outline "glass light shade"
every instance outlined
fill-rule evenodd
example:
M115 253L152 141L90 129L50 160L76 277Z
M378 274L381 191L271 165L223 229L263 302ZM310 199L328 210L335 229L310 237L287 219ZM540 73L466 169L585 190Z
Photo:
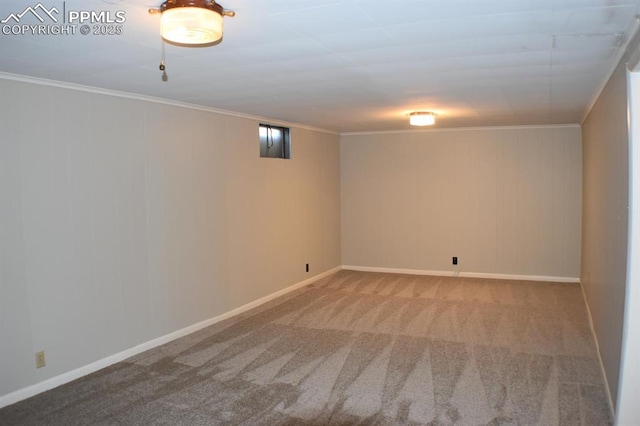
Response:
M221 15L215 11L199 7L176 7L163 12L161 18L161 34L163 39L167 42L183 46L204 46L214 44L222 38L223 32L223 19Z
M435 124L435 114L430 112L415 112L410 114L410 124L414 126L426 126Z

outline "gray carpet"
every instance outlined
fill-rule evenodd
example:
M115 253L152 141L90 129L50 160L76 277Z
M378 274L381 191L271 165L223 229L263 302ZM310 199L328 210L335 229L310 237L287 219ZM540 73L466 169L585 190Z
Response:
M428 425L611 425L607 401L580 287L574 284L431 277L342 271L256 309L53 390L0 410L1 425Z

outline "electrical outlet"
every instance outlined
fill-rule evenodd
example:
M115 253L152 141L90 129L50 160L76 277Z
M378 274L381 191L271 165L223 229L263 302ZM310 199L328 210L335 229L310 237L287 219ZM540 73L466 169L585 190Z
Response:
M452 263L453 265L457 265L458 263L458 258L459 257L455 256L452 259Z
M309 265L307 262L306 267L306 272L309 272Z
M40 368L45 367L46 364L45 359L45 353L44 351L40 351L35 354L36 362L36 368Z

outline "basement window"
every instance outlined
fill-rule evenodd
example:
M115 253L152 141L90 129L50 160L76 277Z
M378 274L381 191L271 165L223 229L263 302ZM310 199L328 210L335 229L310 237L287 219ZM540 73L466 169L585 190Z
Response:
M259 124L260 157L269 158L274 158L291 159L290 129L289 128L264 124Z

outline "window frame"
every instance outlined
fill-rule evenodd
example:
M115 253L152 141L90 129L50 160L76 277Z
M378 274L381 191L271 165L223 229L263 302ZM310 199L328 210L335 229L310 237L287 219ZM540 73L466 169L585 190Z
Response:
M259 131L258 133L259 137L260 157L263 158L286 159L291 159L291 134L290 128L282 126L263 123L259 123ZM269 134L271 131L272 145L273 146L277 143L281 148L277 156L275 155L269 155L269 149L272 149L268 146L269 140ZM279 140L274 142L273 137L273 131L277 130L280 134ZM263 147L267 143L266 155L262 155L264 151ZM263 143L263 130L266 134L266 141Z

